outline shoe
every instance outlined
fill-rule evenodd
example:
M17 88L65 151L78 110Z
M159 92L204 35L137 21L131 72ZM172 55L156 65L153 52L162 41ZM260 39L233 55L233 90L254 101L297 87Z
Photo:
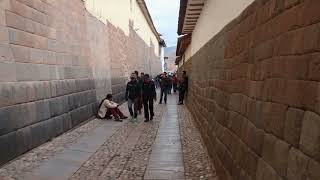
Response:
M115 121L120 122L124 122L120 119L115 119Z
M122 119L128 119L128 117L127 116L123 116L123 117L120 118Z
M108 116L106 117L104 118L108 120L112 119L112 116Z
M148 117L147 120L146 118L144 122L149 122L149 121Z
M150 118L150 120L153 120L153 114Z
M183 103L181 102L176 105L183 105Z
M162 104L162 102L159 102L159 104Z

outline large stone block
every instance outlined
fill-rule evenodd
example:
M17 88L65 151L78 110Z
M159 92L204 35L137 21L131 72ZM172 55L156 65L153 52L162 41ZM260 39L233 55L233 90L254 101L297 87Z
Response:
M7 26L10 27L24 31L25 29L26 31L26 20L27 22L26 18L23 17L17 14L13 13L9 11L7 11L5 12L6 22Z
M308 78L312 80L319 81L320 81L320 55L318 52L317 54L314 54L311 56L311 60L309 65L309 69Z
M0 54L1 54L0 58L0 62L3 61L12 62L14 60L13 53L9 45L7 44L0 44Z
M16 62L30 62L30 48L28 47L17 45L10 45L10 47L12 51L13 56Z
M284 179L280 177L275 171L272 167L265 162L264 163L263 159L259 159L258 164L256 178L256 180L282 180Z
M310 179L315 180L320 179L320 163L314 160L310 160L308 167L309 177Z
M36 106L36 116L37 122L46 120L50 118L51 116L51 110L50 101L48 100L43 100L35 102Z
M29 47L33 47L34 36L33 35L23 31L10 28L9 29L9 41L11 44L25 46Z
M16 81L16 73L17 75L16 69L16 65L15 63L7 62L0 62L0 82L9 82Z
M7 27L4 27L0 26L0 43L4 43L5 44L9 43L9 32Z
M300 141L299 145L303 152L304 152L310 156L320 161L320 116L312 112L307 111L304 116L302 126Z
M61 97L53 98L49 100L50 104L50 111L51 117L59 116L60 115L65 113L69 111L69 107L68 96L63 96Z
M281 138L283 137L284 129L285 117L287 109L287 106L285 105L273 103L268 103L263 103L262 115L262 119L263 127L266 131L275 135Z
M9 134L5 134L7 135L0 136L0 147L1 145L0 152L0 164L3 164L7 162L12 159L18 155L16 149L16 147L14 147L15 142L14 144L16 138L15 133L11 133Z
M30 127L24 127L26 128L19 129L19 130L15 132L16 136L16 141L10 143L15 144L16 150L18 155L22 154L31 149L35 147L32 147L31 129Z
M15 102L15 98L16 94L14 93L13 92L13 83L0 83L0 108L5 107L11 105L13 105Z
M63 128L64 132L65 132L71 129L72 127L72 123L70 113L66 113L68 114L63 114L62 116L63 124Z
M299 145L300 135L302 126L302 122L304 114L304 111L294 108L289 108L286 114L285 128L284 131L284 139L289 143L297 148Z
M40 122L30 126L31 130L32 142L32 147L36 147L44 143L50 139L49 134L51 128L48 121L44 121Z
M16 63L16 67L17 79L19 81L35 81L40 80L41 77L39 76L40 72L40 66L36 64L26 63Z
M301 152L294 148L291 148L289 152L288 163L287 175L287 179L294 180L302 180L306 178L308 173L307 171L308 165L309 160L310 158Z

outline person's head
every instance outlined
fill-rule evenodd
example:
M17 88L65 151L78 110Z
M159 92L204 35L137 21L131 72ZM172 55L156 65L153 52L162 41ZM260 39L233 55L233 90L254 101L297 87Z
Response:
M106 99L111 100L112 100L112 94L107 94Z
M144 77L145 75L142 71L140 75L142 77Z
M134 71L134 74L138 77L139 76L139 72L138 71Z
M150 81L150 77L149 74L145 74L144 77L145 81Z
M130 81L134 81L136 77L135 73L132 73L130 77Z
M163 76L167 76L167 72L162 73L165 75Z

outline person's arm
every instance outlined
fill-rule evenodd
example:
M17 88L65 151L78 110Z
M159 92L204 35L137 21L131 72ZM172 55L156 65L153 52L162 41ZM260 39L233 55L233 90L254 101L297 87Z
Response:
M105 106L108 108L116 108L118 106L117 103L115 103L109 100L106 100L105 102Z

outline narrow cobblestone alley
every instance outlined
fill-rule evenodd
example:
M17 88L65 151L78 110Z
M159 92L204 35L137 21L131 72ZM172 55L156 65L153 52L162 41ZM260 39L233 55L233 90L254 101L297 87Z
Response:
M0 170L0 178L8 180L15 179L22 180L58 180L69 179L73 180L92 179L92 180L99 179L215 179L215 173L210 162L206 151L201 141L200 135L193 123L190 115L187 109L183 106L176 106L177 95L169 95L167 105L156 105L155 110L155 119L149 123L142 122L144 117L140 116L138 122L134 123L128 121L122 122L118 122L107 120L103 121L96 119L82 125L23 155L4 166ZM126 104L122 104L121 110L128 113Z

